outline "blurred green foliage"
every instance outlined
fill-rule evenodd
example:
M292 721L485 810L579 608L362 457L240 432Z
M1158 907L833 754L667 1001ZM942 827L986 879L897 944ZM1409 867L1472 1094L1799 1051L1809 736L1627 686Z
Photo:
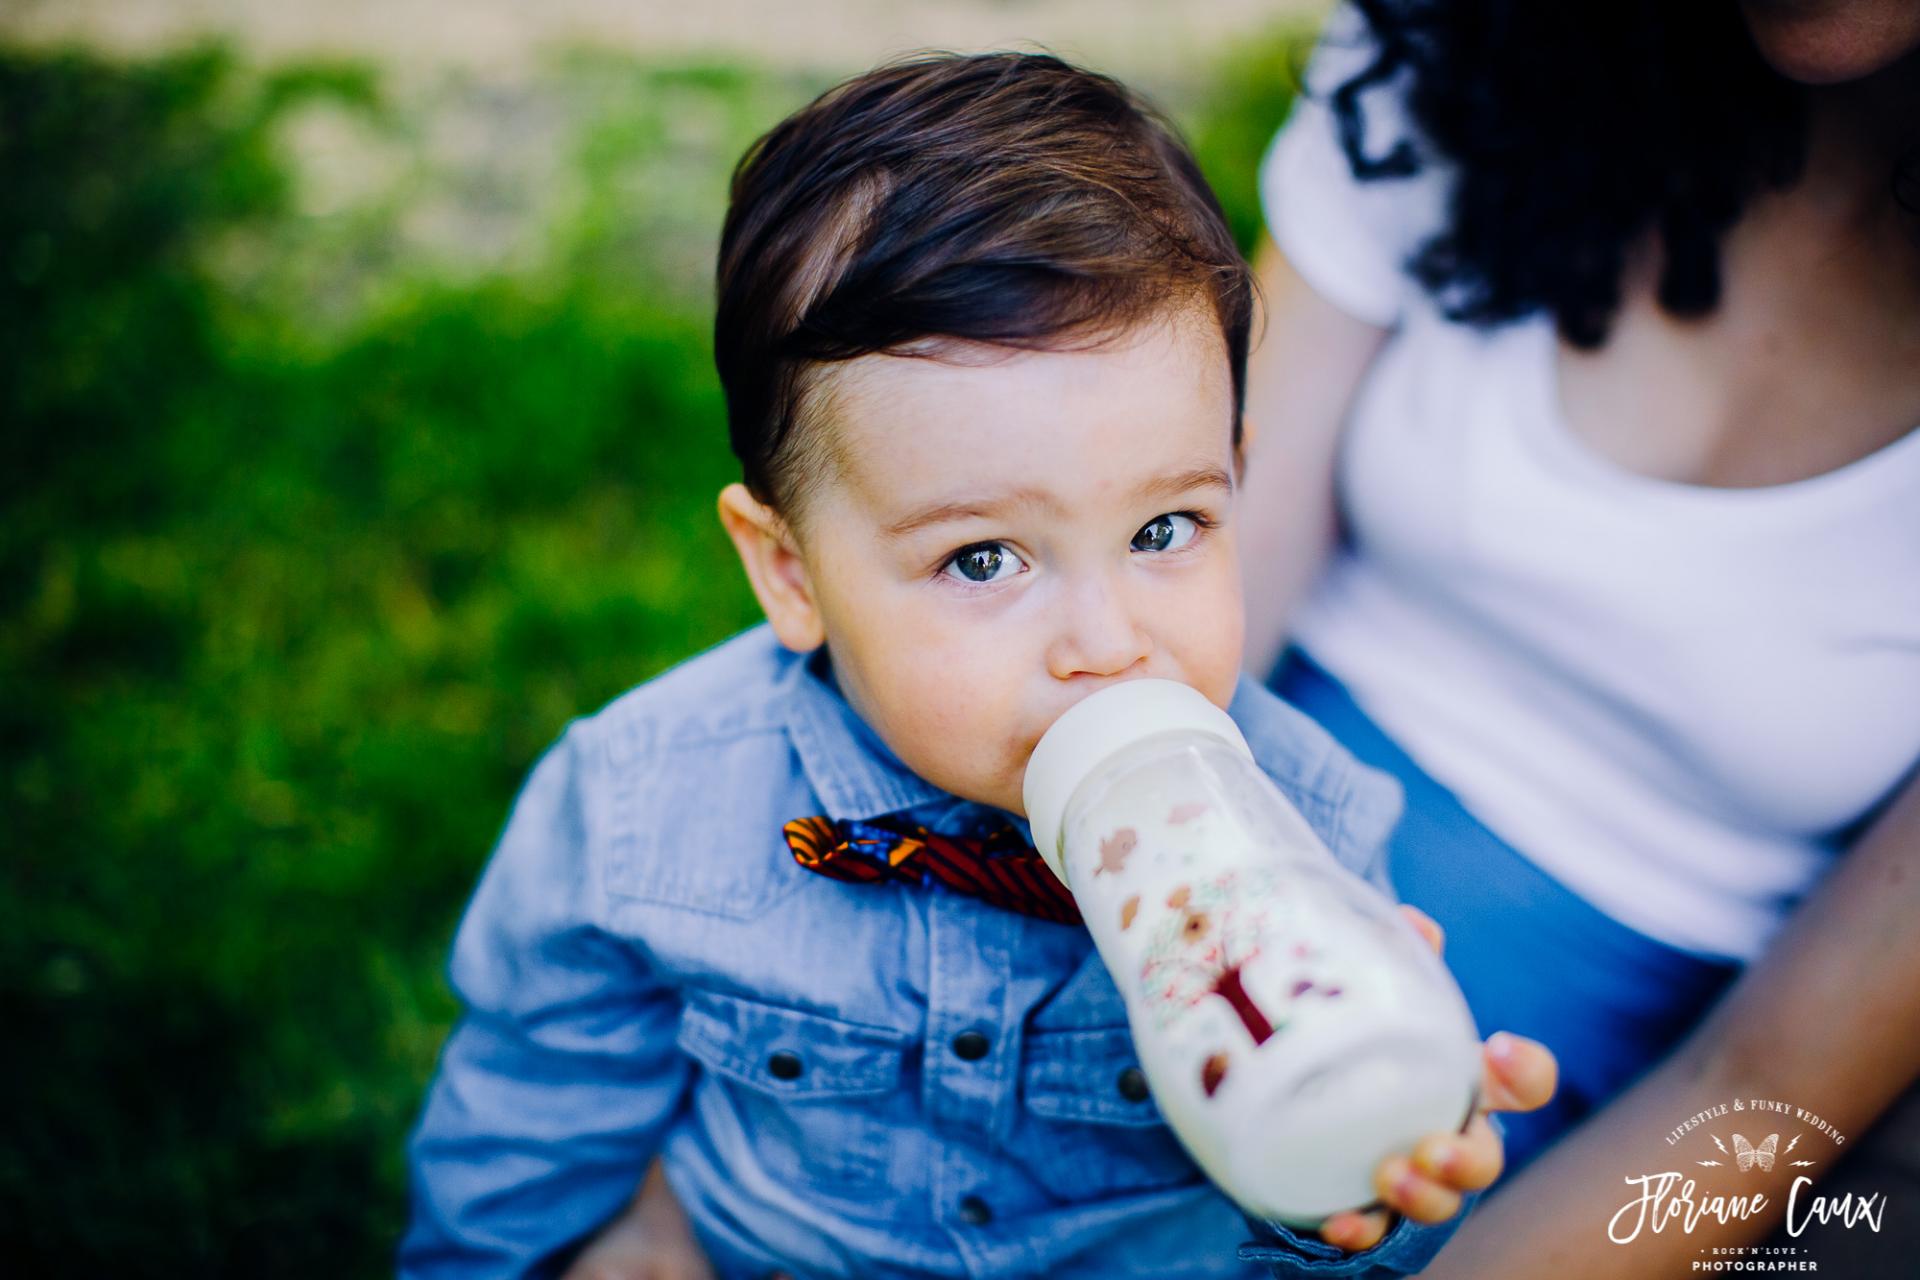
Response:
M741 68L650 69L608 54L578 54L555 71L554 93L589 94L562 156L571 186L530 261L463 271L393 250L418 186L327 218L305 213L283 125L318 103L385 137L409 128L373 70L342 64L253 69L213 47L128 64L78 52L0 51L0 793L7 838L0 883L0 1013L13 1048L0 1057L9 1115L0 1131L0 1228L12 1274L329 1277L384 1274L405 1211L401 1143L454 1010L440 975L452 926L525 770L565 722L757 617L712 513L712 494L734 475L707 344L708 306L651 260L674 218L716 238L727 169L748 140L823 85ZM1245 244L1258 226L1252 167L1285 107L1292 40L1279 36L1237 57L1181 115ZM666 153L691 196L677 214L637 175Z
M1264 225L1256 180L1258 164L1290 108L1311 48L1312 29L1290 24L1276 27L1263 38L1248 41L1229 52L1219 65L1208 70L1202 91L1192 103L1173 108L1190 147L1218 197L1236 241L1250 257Z

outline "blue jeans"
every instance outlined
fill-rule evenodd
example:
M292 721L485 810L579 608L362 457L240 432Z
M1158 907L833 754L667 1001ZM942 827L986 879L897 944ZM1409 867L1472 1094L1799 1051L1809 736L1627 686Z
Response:
M1561 1085L1553 1101L1537 1112L1504 1116L1507 1164L1503 1180L1649 1068L1689 1031L1739 971L1739 966L1679 949L1634 930L1597 910L1480 824L1449 791L1427 775L1356 705L1341 684L1298 649L1289 649L1268 682L1275 692L1314 718L1363 762L1395 775L1405 787L1407 810L1389 845L1389 872L1401 899L1431 915L1446 931L1445 959L1462 988L1483 1036L1505 1029L1543 1042L1559 1059Z

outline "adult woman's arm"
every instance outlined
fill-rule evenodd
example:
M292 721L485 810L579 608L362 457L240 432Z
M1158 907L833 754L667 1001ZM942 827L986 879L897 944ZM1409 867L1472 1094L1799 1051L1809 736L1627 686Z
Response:
M1320 295L1296 273L1265 230L1252 262L1263 299L1246 376L1246 473L1236 515L1247 615L1246 671L1264 679L1284 647L1290 610L1325 562L1335 534L1334 464L1342 427L1358 387L1389 331L1351 316Z
M1920 1073L1920 866L1920 774L1916 774L1699 1027L1665 1062L1542 1155L1467 1221L1424 1276L1432 1280L1478 1280L1490 1276L1551 1275L1557 1280L1624 1280L1684 1274L1701 1249L1757 1243L1783 1220L1789 1177L1767 1182L1768 1207L1753 1218L1725 1223L1704 1216L1690 1235L1672 1225L1657 1234L1648 1225L1627 1245L1609 1243L1609 1222L1640 1190L1623 1179L1672 1170L1688 1176L1711 1175L1665 1142L1671 1129L1703 1109L1735 1099L1772 1098L1817 1113L1853 1144ZM1822 1140L1810 1148L1821 1163L1801 1172L1817 1177L1833 1164L1833 1147ZM1701 1176L1702 1189L1725 1190L1719 1179Z

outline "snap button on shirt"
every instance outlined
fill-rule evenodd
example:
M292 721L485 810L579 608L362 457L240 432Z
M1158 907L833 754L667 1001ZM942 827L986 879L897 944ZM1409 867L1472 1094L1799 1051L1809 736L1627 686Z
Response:
M992 1211L986 1202L977 1196L966 1196L959 1202L959 1213L962 1220L969 1225L980 1226L988 1224L992 1218Z
M803 1073L804 1065L800 1057L791 1051L782 1050L772 1054L768 1061L768 1069L775 1078L783 1080L797 1079Z
M986 1056L990 1051L990 1043L986 1035L976 1030L968 1030L957 1035L952 1042L952 1051L960 1058L967 1061L976 1061Z
M1118 1092L1125 1100L1136 1103L1146 1101L1149 1096L1149 1090L1144 1074L1138 1066L1130 1066L1121 1072L1117 1081Z

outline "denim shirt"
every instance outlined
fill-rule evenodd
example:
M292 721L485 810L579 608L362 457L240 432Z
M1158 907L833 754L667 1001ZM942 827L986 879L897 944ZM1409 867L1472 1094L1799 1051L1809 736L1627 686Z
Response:
M823 657L786 651L763 623L571 724L527 780L455 939L450 978L467 1011L448 1040L409 1149L414 1203L400 1264L407 1277L552 1275L629 1200L655 1154L721 1280L768 1276L1144 1278L1403 1275L1425 1266L1454 1228L1401 1221L1378 1247L1356 1255L1244 1215L1203 1177L1139 1087L1125 1006L1084 929L1007 911L932 883L846 884L800 867L787 850L781 824L800 816L865 819L898 812L952 834L1010 817L943 792L907 770L841 697ZM1244 678L1229 708L1257 758L1343 863L1386 891L1382 847L1400 809L1398 783L1359 764L1312 722Z

